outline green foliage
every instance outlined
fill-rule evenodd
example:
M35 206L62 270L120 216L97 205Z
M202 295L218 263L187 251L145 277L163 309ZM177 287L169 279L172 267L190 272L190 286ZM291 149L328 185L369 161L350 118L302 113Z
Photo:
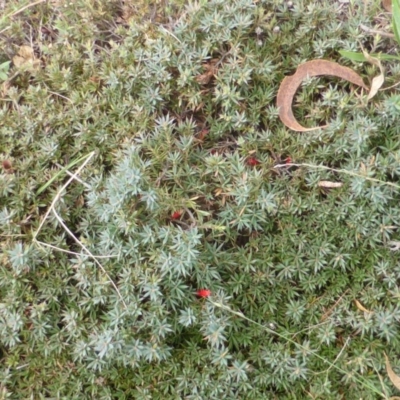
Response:
M3 81L7 80L8 75L7 74L9 70L10 64L11 62L9 61L7 61L0 64L0 80Z
M393 30L397 43L400 44L400 33L399 35L400 29L400 5L399 0L392 0L392 22Z
M328 129L302 135L286 130L279 120L274 100L280 81L303 61L316 58L337 59L339 48L354 52L358 40L365 40L357 26L375 15L373 7L364 14L362 0L354 8L338 2L302 0L297 2L236 0L232 1L169 2L168 9L160 10L159 5L126 9L122 2L78 0L64 5L37 4L0 24L1 60L11 60L21 45L32 43L41 68L20 72L12 65L2 92L0 145L4 159L11 161L13 170L0 173L0 234L2 250L0 268L0 398L131 399L210 399L319 398L373 399L393 392L384 370L384 351L395 361L399 355L399 266L397 253L389 251L388 241L398 239L399 210L397 189L378 182L325 170L274 166L286 159L350 171L384 182L400 180L399 95L383 93L375 105L367 104L346 86L333 80L308 79L296 96L295 117L313 126L329 122ZM75 172L93 151L94 156L72 183L59 193L69 178L65 171ZM344 186L329 191L319 187L320 180L341 181ZM204 287L212 291L212 298L200 298L195 291ZM89 256L61 224L60 219L93 256ZM24 6L11 2L5 16ZM379 42L377 52L387 51L388 43ZM400 72L388 63L394 81ZM54 212L44 218L55 197ZM361 311L354 300L373 312ZM359 66L359 74L371 75Z
M392 27L395 39L398 44L400 44L400 0L392 0ZM356 62L363 62L368 61L364 54L361 52L348 51L344 50L340 50L339 53L344 57ZM381 53L371 54L371 56L376 58L380 60L400 60L399 56L389 54ZM378 33L376 38L379 43L380 36Z

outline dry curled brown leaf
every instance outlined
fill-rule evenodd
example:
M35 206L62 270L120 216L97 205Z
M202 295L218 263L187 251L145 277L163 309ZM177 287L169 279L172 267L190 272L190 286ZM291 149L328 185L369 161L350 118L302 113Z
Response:
M292 102L295 94L301 83L305 78L325 75L339 77L368 90L361 77L355 72L349 68L340 65L334 62L323 60L313 60L300 65L297 69L295 74L284 78L280 86L277 97L277 106L279 109L279 115L282 122L289 128L295 131L304 132L327 127L325 126L310 128L306 128L299 124L295 118L292 109Z
M384 354L386 362L386 368L389 378L395 387L400 390L400 377L394 373L393 369L392 368L388 357L385 352Z

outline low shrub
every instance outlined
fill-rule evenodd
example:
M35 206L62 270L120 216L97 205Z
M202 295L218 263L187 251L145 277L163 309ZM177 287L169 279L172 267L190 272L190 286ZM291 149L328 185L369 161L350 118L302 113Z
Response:
M384 371L384 351L394 362L399 354L398 256L387 244L396 239L400 215L397 183L400 170L398 94L382 91L368 105L358 91L333 79L309 79L296 97L295 117L309 126L330 123L327 129L305 134L289 132L279 120L275 100L280 81L302 62L316 58L339 60L339 49L356 51L360 40L367 47L371 40L358 26L372 22L380 7L362 2L248 0L172 3L162 10L158 3L132 6L121 2L79 0L70 3L36 4L15 14L23 5L10 1L0 25L2 47L0 63L11 61L22 45L30 45L39 64L30 60L11 66L2 88L0 145L3 157L0 205L2 264L0 268L0 398L193 399L329 398L374 399L393 391ZM372 68L340 59L369 80L376 72ZM388 84L399 79L399 68L394 61L389 65ZM318 184L324 180L344 183L340 188L328 189ZM289 161L331 168L323 169L291 166ZM387 38L375 46L389 53L391 42ZM64 167L72 174L80 167L79 180L69 176Z

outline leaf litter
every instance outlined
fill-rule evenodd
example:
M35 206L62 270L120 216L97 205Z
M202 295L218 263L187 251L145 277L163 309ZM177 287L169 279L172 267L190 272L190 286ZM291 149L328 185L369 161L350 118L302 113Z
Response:
M18 54L14 56L12 60L14 65L18 68L24 68L31 71L37 69L40 65L40 60L36 59L33 49L29 46L25 45L23 45L18 49Z
M338 63L326 60L312 60L299 65L294 75L286 76L281 83L277 96L277 106L279 109L279 116L282 122L289 128L295 131L302 132L312 131L318 129L324 128L328 125L310 128L303 127L296 119L293 113L292 106L293 99L296 92L304 79L311 77L322 76L333 76L341 78L363 88L368 91L369 90L363 81L360 75L351 69L340 65Z
M396 375L391 366L388 356L387 356L385 352L384 354L386 362L386 368L388 376L390 380L395 387L400 390L400 377L397 375Z

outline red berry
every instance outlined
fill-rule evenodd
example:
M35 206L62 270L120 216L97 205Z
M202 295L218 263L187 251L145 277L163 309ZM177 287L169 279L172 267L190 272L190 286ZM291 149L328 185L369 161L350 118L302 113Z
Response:
M196 291L197 296L201 297L202 298L206 298L210 296L211 295L211 291L208 289L200 289Z
M247 164L250 166L255 166L260 164L260 161L258 160L254 157L251 157L247 159Z
M11 161L7 160L3 160L2 162L2 166L6 173L10 174L14 172L13 168L12 170L12 165Z
M175 219L179 219L181 217L182 213L180 211L176 211L172 213L171 218L177 220Z
M12 166L11 161L7 160L3 160L2 163L3 168L6 170L8 170L12 168Z
M292 162L292 160L290 156L286 158L285 161L286 164L291 164Z

